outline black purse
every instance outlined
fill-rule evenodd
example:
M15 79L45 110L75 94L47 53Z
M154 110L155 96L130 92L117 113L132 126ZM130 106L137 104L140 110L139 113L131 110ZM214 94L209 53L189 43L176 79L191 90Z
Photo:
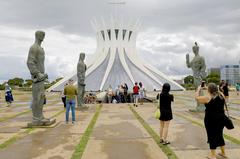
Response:
M224 126L228 129L230 130L235 128L234 127L232 120L230 118L228 108L226 102L225 103L225 104L227 115L225 115L224 122Z

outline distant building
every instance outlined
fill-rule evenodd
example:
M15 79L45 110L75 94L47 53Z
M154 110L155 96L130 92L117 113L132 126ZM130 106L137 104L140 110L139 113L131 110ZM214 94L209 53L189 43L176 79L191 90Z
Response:
M220 68L209 68L208 67L207 72L208 75L213 73L216 74L220 75Z
M240 65L222 65L220 69L220 74L221 80L225 80L226 81L230 84L233 85L238 82L240 81Z

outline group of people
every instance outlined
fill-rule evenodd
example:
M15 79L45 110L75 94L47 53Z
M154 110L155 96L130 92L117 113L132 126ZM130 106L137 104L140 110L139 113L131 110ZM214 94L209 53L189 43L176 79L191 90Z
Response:
M205 113L204 122L206 130L207 136L207 141L209 145L210 149L210 153L207 157L207 158L212 159L216 159L216 147L220 147L221 151L218 155L224 158L227 158L225 151L225 142L223 136L223 130L225 126L226 121L226 117L224 108L226 99L226 95L221 92L221 85L219 88L216 84L212 83L209 83L207 88L208 90L208 94L206 95L201 95L200 92L202 88L201 85L197 88L197 90L195 94L195 98L199 103L204 104L205 104ZM161 114L159 119L160 121L160 142L164 145L170 144L171 143L167 140L168 130L170 122L173 118L171 104L174 100L174 99L173 95L169 93L170 91L170 85L167 83L165 83L162 88L162 91L159 97L160 110ZM226 82L222 88L226 88L223 87L227 86Z
M118 85L115 89L115 90L113 89L111 85L110 84L107 90L107 99L108 103L125 103L129 102L128 95L128 86L125 82L124 84Z
M143 104L143 100L145 96L145 89L142 83L143 82L135 82L131 95L130 92L128 90L128 85L125 83L121 85L118 85L114 91L112 87L111 84L107 90L107 99L108 103L127 103L132 102L130 96L134 97L133 98L133 102L136 107L138 106L138 102L140 102L140 104Z

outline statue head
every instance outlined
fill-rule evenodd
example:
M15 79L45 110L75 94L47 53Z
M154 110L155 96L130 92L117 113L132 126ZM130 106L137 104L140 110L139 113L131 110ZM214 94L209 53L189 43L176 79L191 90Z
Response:
M35 32L35 39L41 42L43 41L45 36L45 32L40 30L39 30Z
M199 52L199 47L197 43L198 42L195 42L195 46L192 47L193 52L196 56Z
M80 61L84 61L85 57L85 53L80 53L79 60Z

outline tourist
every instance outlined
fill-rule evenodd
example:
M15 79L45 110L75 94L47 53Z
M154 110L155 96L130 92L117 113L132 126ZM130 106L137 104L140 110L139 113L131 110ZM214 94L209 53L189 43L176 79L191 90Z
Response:
M128 102L128 98L127 100L128 94L128 86L125 82L123 89L124 87L124 99L127 104Z
M196 100L200 103L205 104L206 110L205 108L205 113L204 122L207 134L207 137L211 152L207 158L212 159L216 159L216 148L220 146L222 152L218 154L226 159L225 148L225 144L223 136L224 120L225 122L224 105L225 101L224 96L218 89L217 85L213 83L209 83L208 86L208 90L209 96L200 96L200 92L201 86L199 86L196 92L195 96Z
M135 82L135 84L133 88L133 92L134 106L137 107L138 107L138 103L139 93L139 87L137 82Z
M140 86L139 93L139 100L141 105L143 105L143 100L145 96L145 90L143 86L142 82L139 82L139 88Z
M64 91L62 91L61 96L62 101L63 103L65 109L66 107L66 95L64 95ZM64 89L68 84L67 82L64 86Z
M13 99L12 91L11 87L7 84L5 84L5 98L7 105L7 107L11 106L11 104L14 100Z
M119 85L118 85L115 90L115 94L114 98L118 104L119 102L120 104L121 99L120 101L120 89L119 91L120 87Z
M239 95L240 89L240 83L237 83L235 84L237 95Z
M223 81L222 79L219 85L219 89L222 93L223 91L223 87L225 83L224 79Z
M228 105L229 93L228 82L225 82L225 83L222 88L224 96L225 96L225 100Z
M77 93L77 89L74 85L73 87L73 80L71 79L70 78L69 83L64 89L64 95L66 95L66 124L68 124L69 118L69 112L71 108L72 116L72 122L74 125L75 121L75 108L76 100L75 100Z
M110 84L109 87L107 91L108 103L112 103L112 98L114 94L113 95L113 90Z
M171 102L175 101L174 100L174 96L170 94L169 95L170 89L170 85L168 83L164 83L162 87L162 89L161 93L159 97L160 110L160 114L161 114L159 119L160 121L160 143L162 143L164 145L170 144L170 143L167 139L168 134L168 130L170 122L173 118L171 106Z
M119 90L119 94L121 103L125 103L124 94L124 86L122 85L120 85Z

